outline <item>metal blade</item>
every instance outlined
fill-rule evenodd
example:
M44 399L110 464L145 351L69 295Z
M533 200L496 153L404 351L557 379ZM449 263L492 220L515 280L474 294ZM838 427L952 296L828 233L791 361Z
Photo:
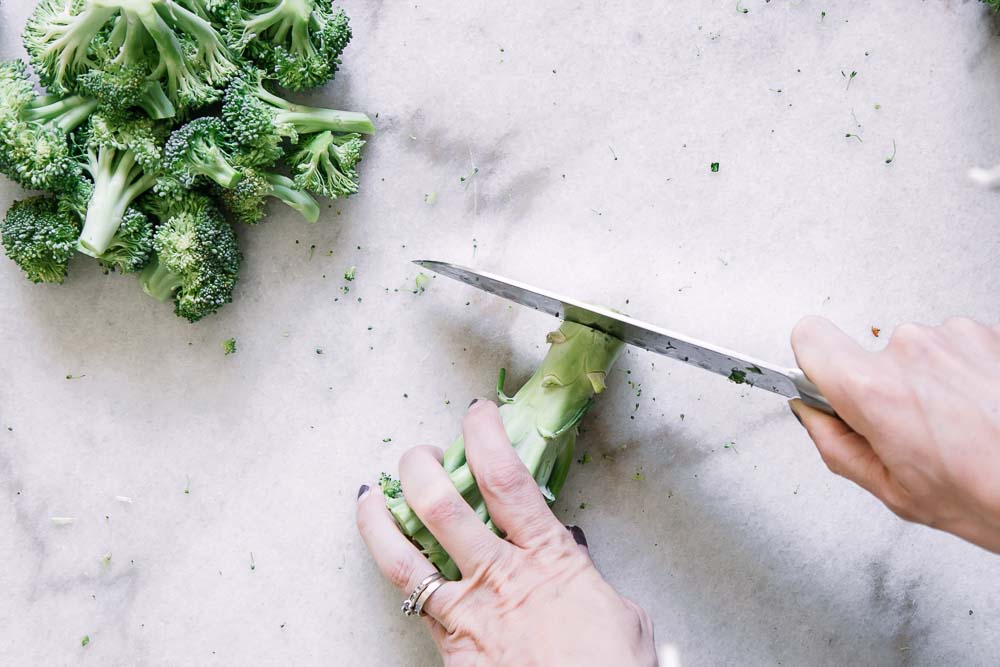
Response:
M796 384L796 376L801 383L805 381L800 370L779 367L749 356L655 326L602 307L588 304L497 275L444 262L416 260L416 264L435 272L533 309L604 332L627 343L683 362L726 377L735 382L767 390L789 398L808 398Z

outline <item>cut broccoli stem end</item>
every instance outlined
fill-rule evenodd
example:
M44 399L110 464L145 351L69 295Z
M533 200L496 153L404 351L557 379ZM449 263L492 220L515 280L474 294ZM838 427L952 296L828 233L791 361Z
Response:
M145 86L145 91L139 102L139 107L145 111L150 118L154 120L161 120L173 118L177 115L177 109L167 96L162 86L159 82L150 82Z
M98 101L80 96L71 96L51 103L48 99L43 98L40 105L27 107L21 116L26 120L30 121L51 122L63 132L68 134L84 123L98 107Z
M271 196L275 197L293 209L297 211L310 223L316 223L319 219L321 211L318 202L306 192L299 189L291 179L278 174L270 174L267 179L272 188Z
M290 110L277 112L276 125L292 125L299 134L308 134L329 131L340 133L374 134L376 129L370 118L363 113L297 106Z
M154 256L150 263L140 274L140 281L146 294L164 303L173 297L175 293L182 285L182 280L180 276L172 272L160 262L158 257Z

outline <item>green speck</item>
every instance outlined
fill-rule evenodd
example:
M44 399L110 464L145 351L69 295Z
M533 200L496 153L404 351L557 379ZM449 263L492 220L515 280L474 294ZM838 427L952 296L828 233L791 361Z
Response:
M588 453L584 453L578 460L577 462L582 465L589 463L592 459L590 454Z
M743 384L747 383L746 378L746 372L738 369L734 368L728 378L732 382L739 384Z
M78 375L66 374L65 379L69 380L73 380L80 379L86 377L86 375L84 374Z
M187 476L187 482L183 492L184 492L185 495L190 495L190 492L191 480L190 476Z
M388 443L392 442L392 438L390 437L386 437L388 438L383 438L382 441L384 443Z
M633 476L633 480L638 481L642 481L645 479L644 474L640 471L636 471L634 475Z
M741 1L737 0L736 7L737 12L740 13L745 14L749 13L749 9L741 7Z
M236 344L236 340L234 337L229 339L225 340L221 343L223 349L226 356L236 353L237 349Z
M254 557L253 552L250 552L250 569L251 571L255 571L255 561Z
M424 195L424 200L425 204L430 205L434 205L438 198L437 192L431 192Z
M886 158L885 163L890 165L894 160L896 153L896 143L894 139L892 141L892 152L890 156Z
M351 281L355 280L356 274L356 266L352 266L344 272L344 280Z
M426 289L430 282L430 278L425 274L421 272L416 276L415 281L415 287L414 294L422 294Z
M710 169L712 173L718 173L720 168L720 163L718 162L712 162L710 165Z
M731 442L724 444L724 448L729 449L730 449L736 453L739 454L734 442Z
M874 105L874 109L876 110L880 110L882 107L880 106L882 105L877 103Z
M587 509L588 505L586 502L581 502L579 505L579 509L583 510Z
M89 635L84 635L81 640L81 645L82 647L86 647L90 642L90 640Z

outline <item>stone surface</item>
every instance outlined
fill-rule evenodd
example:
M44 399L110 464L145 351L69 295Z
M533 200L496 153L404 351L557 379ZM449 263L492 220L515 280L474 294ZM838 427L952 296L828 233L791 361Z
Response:
M778 362L792 363L787 334L800 315L825 314L873 350L905 321L937 322L956 313L997 321L1000 195L970 187L964 172L972 164L1000 162L1000 39L996 23L979 2L867 2L813 3L619 3L349 2L356 37L335 84L304 99L376 114L380 132L365 152L362 195L330 206L314 227L279 209L257 229L240 229L247 261L235 304L194 327L142 294L133 278L106 275L81 256L64 287L31 286L8 260L0 261L0 591L0 664L434 665L434 650L421 625L398 614L398 595L380 579L353 528L354 494L414 443L448 443L470 398L491 393L499 366L510 368L510 386L525 378L541 355L550 320L437 278L415 296L413 257L432 257L468 263L612 306L649 320ZM683 664L989 664L1000 651L1000 559L944 534L905 524L852 485L829 474L783 401L633 350L586 423L581 445L594 461L575 470L556 511L586 530L595 559L610 581L652 613L660 642L671 645ZM28 0L0 5L0 57L18 56ZM24 194L2 180L0 208ZM349 266L358 268L348 296L339 292ZM219 344L233 335L240 349L227 358ZM53 516L76 517L72 525L53 525Z

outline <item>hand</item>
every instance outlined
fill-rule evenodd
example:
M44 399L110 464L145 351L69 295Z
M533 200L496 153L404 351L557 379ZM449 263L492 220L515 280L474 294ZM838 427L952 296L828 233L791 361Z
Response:
M399 465L401 483L410 506L453 558L462 572L462 581L444 583L426 603L427 624L447 667L473 665L612 665L619 667L656 665L651 622L643 610L617 594L603 579L591 560L582 530L568 530L553 516L535 482L510 445L495 405L482 399L473 405L462 424L468 461L495 524L506 534L506 540L492 533L458 493L441 465L442 450L421 446L404 453ZM361 487L357 511L358 529L382 572L405 597L435 568L399 531L378 488Z
M867 352L826 319L806 318L797 325L792 335L792 345L801 369L816 383L843 420L835 419L796 400L791 404L830 470L861 485L903 518L944 530L1000 554L1000 327L988 327L967 319L956 318L937 328L908 324L897 328L884 352Z

